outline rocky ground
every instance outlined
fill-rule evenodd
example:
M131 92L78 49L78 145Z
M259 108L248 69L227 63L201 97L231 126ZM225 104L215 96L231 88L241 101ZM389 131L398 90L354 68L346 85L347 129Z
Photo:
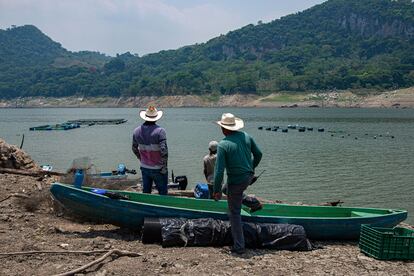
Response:
M0 173L0 251L0 275L50 275L61 274L80 267L99 258L107 251L116 249L139 253L136 257L112 255L77 275L157 275L161 274L204 275L302 275L414 275L414 262L392 261L379 261L366 256L359 251L357 243L327 242L315 242L322 248L308 252L273 251L265 250L250 250L242 256L232 256L227 248L163 248L159 245L145 245L141 243L139 231L126 230L110 225L103 225L77 219L67 214L51 197L49 190L50 183L59 179L54 177L44 176L24 176L4 173ZM0 157L6 156L5 152L20 156L23 152L3 142L0 146ZM27 156L22 162L13 163L14 168L28 162L31 158ZM92 254L74 253L73 251L96 251ZM14 252L23 252L18 255L9 255ZM11 164L7 163L4 167L10 168ZM46 251L51 253L40 253Z
M39 170L40 168L31 158L28 154L18 148L17 146L8 144L2 139L0 137L0 168L10 168L28 170L30 171L35 170Z
M59 98L44 98L40 97L32 98L26 98L14 100L0 100L0 108L13 107L143 107L153 104L162 107L292 107L348 107L361 108L365 107L404 108L414 108L414 87L410 88L383 92L373 91L340 91L305 93L274 93L266 96L250 95L240 95L240 94L221 96L213 95L200 96L194 95L185 95L154 97L147 96L124 98L96 97L92 98L75 97Z
M0 254L0 275L52 275L67 272L99 258L103 253L89 255L68 253L40 254L9 256L1 255L6 252L51 251L63 252L120 249L143 254L138 257L112 257L86 270L83 274L92 275L156 275L160 274L205 275L231 275L235 274L246 275L295 275L299 274L314 275L330 274L337 275L414 275L414 262L392 261L379 261L366 256L360 252L356 243L327 242L319 243L323 248L308 252L300 252L257 250L250 250L242 257L231 256L227 248L163 248L158 245L145 245L140 242L139 232L120 229L111 225L101 225L78 220L64 214L52 201L47 188L54 179L4 174L0 174L0 245L2 249ZM27 199L16 195L28 195ZM15 195L5 200L11 194Z

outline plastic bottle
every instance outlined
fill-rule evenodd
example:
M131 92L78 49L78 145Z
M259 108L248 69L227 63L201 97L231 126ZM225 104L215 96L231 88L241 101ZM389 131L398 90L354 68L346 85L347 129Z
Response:
M83 170L77 169L79 170L76 170L75 174L74 181L73 185L77 188L81 188L82 186L83 181L84 177L84 175Z

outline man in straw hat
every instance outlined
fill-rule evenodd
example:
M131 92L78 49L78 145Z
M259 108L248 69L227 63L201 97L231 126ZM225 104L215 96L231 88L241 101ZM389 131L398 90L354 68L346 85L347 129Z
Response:
M151 193L153 184L154 182L160 195L166 195L168 192L168 171L167 167L168 151L166 133L165 129L157 125L156 122L162 117L163 112L158 110L153 106L149 106L146 110L142 110L139 115L145 122L134 130L133 134L132 151L140 161L141 165L143 193Z
M209 199L213 199L214 174L217 155L217 150L218 142L213 140L209 142L209 147L208 145L209 153L203 159L204 168L203 172L207 181L209 192ZM250 208L250 212L254 212L262 209L262 205L258 199L254 197L247 195L243 193L242 198L242 204ZM222 187L222 192L227 195L227 184ZM256 179L257 181L257 176Z
M246 133L238 130L244 128L244 121L230 113L224 113L220 121L216 123L220 125L225 138L219 142L217 149L217 157L215 166L214 181L214 192L213 196L215 200L221 199L222 193L222 183L225 168L227 172L227 197L233 242L232 252L238 254L244 253L245 249L245 244L241 221L241 209L243 193L253 180L254 176L254 170L259 163L262 157L262 153L252 137Z

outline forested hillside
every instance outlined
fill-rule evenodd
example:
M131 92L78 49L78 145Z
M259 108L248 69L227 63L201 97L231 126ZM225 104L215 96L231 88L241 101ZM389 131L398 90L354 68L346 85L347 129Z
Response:
M259 22L212 39L208 42L139 57L126 53L110 59L104 55L92 52L70 53L32 26L18 27L0 31L0 97L7 98L30 96L68 96L73 95L90 96L105 95L117 97L123 96L199 94L214 93L218 94L251 93L263 94L279 91L295 91L361 88L389 89L414 86L414 4L409 0L331 0L307 10L264 24Z

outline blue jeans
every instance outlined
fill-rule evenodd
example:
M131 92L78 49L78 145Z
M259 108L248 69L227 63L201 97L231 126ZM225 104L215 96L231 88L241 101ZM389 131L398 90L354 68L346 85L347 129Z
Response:
M167 195L168 191L168 174L162 174L159 169L152 169L142 168L141 166L143 188L143 193L151 193L152 191L152 186L154 182L156 184L155 185L160 195Z
M241 183L233 185L227 185L227 198L229 213L228 213L231 226L231 230L233 241L233 250L245 249L245 243L242 225L241 214L241 210L244 192L247 188L251 182L253 176L249 176L248 178Z

